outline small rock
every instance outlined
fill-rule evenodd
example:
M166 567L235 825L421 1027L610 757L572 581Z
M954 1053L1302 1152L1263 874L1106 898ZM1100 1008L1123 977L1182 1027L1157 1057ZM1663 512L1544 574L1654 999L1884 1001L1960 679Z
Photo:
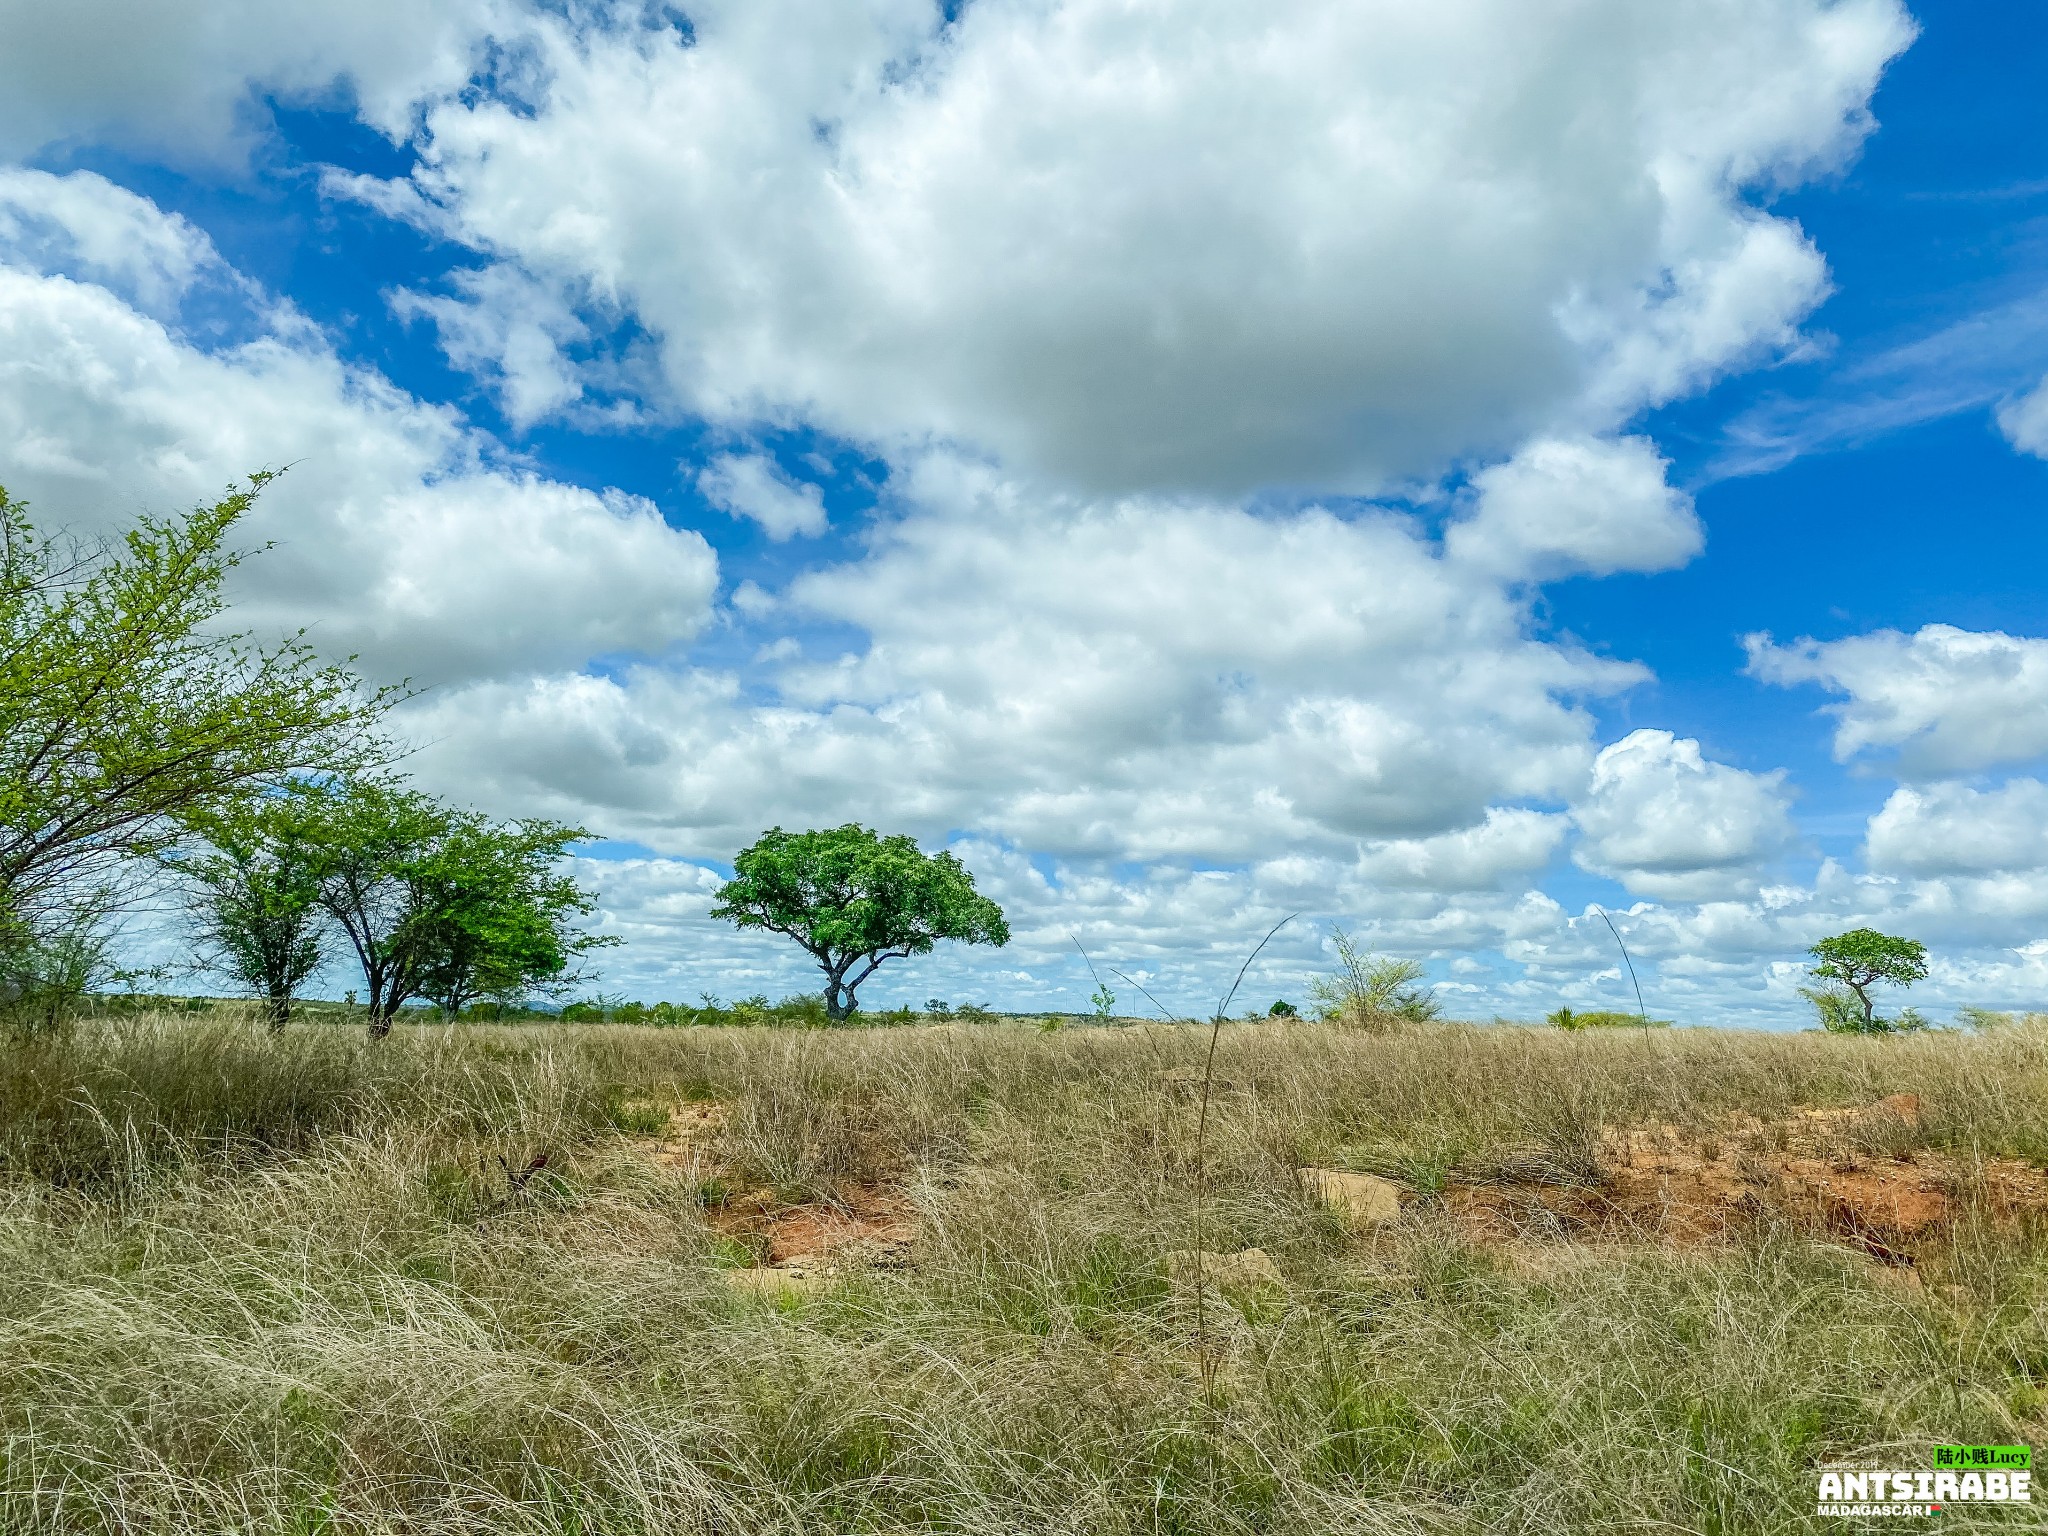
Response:
M1241 1289L1284 1285L1284 1278L1271 1257L1263 1249L1252 1248L1232 1253L1203 1251L1199 1254L1201 1277L1208 1285ZM1169 1265L1176 1278L1192 1284L1198 1275L1195 1251L1180 1251L1169 1255Z
M1367 1174L1331 1169L1311 1168L1303 1170L1301 1175L1304 1186L1356 1227L1378 1226L1398 1219L1401 1211L1399 1186L1388 1180Z

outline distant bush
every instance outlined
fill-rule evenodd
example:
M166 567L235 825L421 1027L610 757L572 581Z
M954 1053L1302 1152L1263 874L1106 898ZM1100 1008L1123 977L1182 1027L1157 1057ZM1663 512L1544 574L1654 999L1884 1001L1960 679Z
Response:
M1341 968L1333 975L1315 978L1309 984L1310 997L1320 1018L1376 1030L1436 1019L1442 1010L1431 988L1421 985L1426 969L1414 960L1377 956L1356 947L1342 929L1333 929L1333 940Z
M0 923L0 1024L17 1040L59 1030L83 1004L94 984L111 969L106 959L110 941L107 932L88 916L48 934L36 934L25 926Z
M1973 1006L1965 1006L1957 1010L1957 1022L1960 1026L1979 1031L2020 1027L2039 1027L2048 1023L2048 1013L2029 1011L2024 1013L1996 1011Z
M1902 1009L1896 1018L1885 1018L1866 1008L1865 1003L1843 985L1824 984L1818 987L1801 987L1800 993L1814 1008L1821 1027L1829 1032L1863 1034L1885 1034L1914 1032L1929 1027L1928 1021L1912 1007Z
M1671 1026L1671 1020L1647 1019L1638 1014L1611 1010L1576 1011L1568 1007L1561 1007L1547 1016L1547 1022L1562 1029L1644 1027L1663 1028Z

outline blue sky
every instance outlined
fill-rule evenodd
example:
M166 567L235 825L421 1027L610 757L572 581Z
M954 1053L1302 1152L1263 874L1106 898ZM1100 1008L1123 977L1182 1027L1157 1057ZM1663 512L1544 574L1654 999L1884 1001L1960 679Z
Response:
M2048 39L2024 5L1979 3L1913 15L1890 0L1707 0L1648 13L1626 3L1313 4L1270 15L1213 1L819 5L109 4L60 10L0 3L0 326L0 479L51 522L95 527L196 498L256 464L295 465L259 513L239 611L428 688L400 719L424 785L505 814L557 814L604 833L587 869L622 937L607 988L653 999L805 987L796 958L704 916L724 860L761 827L861 820L954 847L1009 910L1018 939L1002 954L945 953L883 973L870 999L1086 1007L1072 936L1182 1006L1202 1007L1260 932L1297 910L1254 985L1296 996L1336 924L1427 964L1455 1012L1523 1017L1625 996L1601 906L1631 939L1657 1011L1691 1021L1796 1026L1803 946L1863 922L1930 942L1929 1010L2048 1002L2048 617L2038 591L2048 543Z

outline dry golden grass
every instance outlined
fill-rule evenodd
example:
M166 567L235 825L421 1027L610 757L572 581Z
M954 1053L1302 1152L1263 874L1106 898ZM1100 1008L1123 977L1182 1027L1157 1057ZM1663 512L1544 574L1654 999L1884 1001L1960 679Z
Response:
M89 1026L0 1063L0 1530L294 1532L1740 1532L1814 1529L1815 1468L1832 1461L1925 1466L1928 1444L2048 1439L2048 1235L2028 1203L1997 1200L1997 1168L2048 1161L2048 1034L2033 1026L1901 1040L1427 1026L1377 1037L1307 1024L1226 1026L1209 1129L1209 1249L1264 1251L1278 1282L1241 1269L1199 1296L1175 1257L1193 1246L1194 1094L1206 1033L1168 1027L1040 1032L1001 1024L838 1032L565 1026L404 1029L380 1050L317 1027L273 1041L242 1021L160 1018ZM1617 1132L1638 1126L1741 1179L1776 1154L1843 1169L1939 1170L1942 1218L1894 1239L1889 1263L1839 1225L1778 1200L1689 1234L1630 1200ZM1307 1165L1392 1176L1409 1192L1398 1222L1356 1233L1302 1189ZM735 1286L732 1272L765 1261L809 1270L802 1284ZM1802 1117L1914 1094L1914 1116ZM1203 1399L1195 1309L1216 1359L1216 1405Z

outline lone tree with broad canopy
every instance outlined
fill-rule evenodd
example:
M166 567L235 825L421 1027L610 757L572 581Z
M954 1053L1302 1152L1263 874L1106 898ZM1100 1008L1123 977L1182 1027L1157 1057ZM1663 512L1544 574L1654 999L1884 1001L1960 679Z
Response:
M1812 946L1810 952L1819 963L1811 969L1814 976L1846 986L1855 996L1861 1008L1861 1020L1850 1025L1857 1032L1880 1033L1891 1026L1877 1018L1868 988L1879 982L1904 987L1924 978L1928 971L1925 946L1918 942L1862 928L1824 939Z
M827 1018L842 1023L856 1011L858 987L886 960L930 952L940 939L1002 947L1011 937L1000 906L976 892L972 876L949 851L927 856L908 835L884 837L856 823L837 828L791 833L774 827L734 858L735 878L721 887L711 914L746 928L763 928L793 938L816 960L824 974Z

